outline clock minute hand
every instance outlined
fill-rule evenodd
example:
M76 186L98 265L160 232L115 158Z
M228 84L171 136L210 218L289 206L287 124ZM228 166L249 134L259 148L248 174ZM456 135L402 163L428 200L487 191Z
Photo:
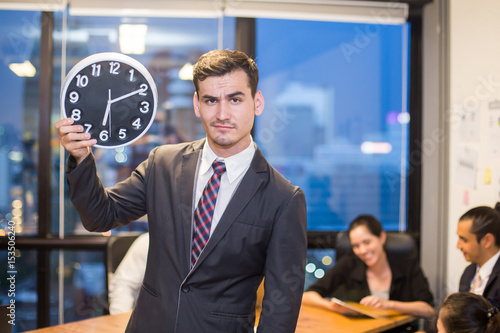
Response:
M129 97L134 95L146 91L142 88L137 90L122 96L116 98L109 101L110 104L121 100Z
M112 90L108 89L108 99L107 104L104 115L102 125L104 126L106 125L110 110L111 102L111 91Z

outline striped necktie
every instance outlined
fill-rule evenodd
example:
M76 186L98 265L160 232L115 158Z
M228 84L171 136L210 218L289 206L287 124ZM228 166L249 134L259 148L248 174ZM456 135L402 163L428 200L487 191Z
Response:
M194 223L193 238L191 258L191 267L193 267L209 239L210 235L211 224L220 186L221 178L226 169L224 162L215 160L212 165L214 172L203 191L202 195L194 213Z

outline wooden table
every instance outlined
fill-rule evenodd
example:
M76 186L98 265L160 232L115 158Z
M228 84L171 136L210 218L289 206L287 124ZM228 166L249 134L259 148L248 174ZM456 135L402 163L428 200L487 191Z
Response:
M349 317L336 313L318 308L302 305L296 329L296 333L347 333L374 333L383 332L392 328L400 326L414 321L416 318L409 315L401 315L388 317L384 318L374 319L366 317Z
M381 319L361 318L351 318L322 309L302 305L297 326L296 333L333 333L337 332L362 333L375 333L384 331L413 321L415 318L408 315L401 315ZM130 316L130 312L116 315L108 315L46 328L36 330L27 332L38 333L123 333L127 325ZM259 310L256 314L260 314Z

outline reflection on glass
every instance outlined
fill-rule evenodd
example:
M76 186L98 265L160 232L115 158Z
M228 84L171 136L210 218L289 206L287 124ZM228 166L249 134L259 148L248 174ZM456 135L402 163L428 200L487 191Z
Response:
M91 318L103 315L107 313L108 306L106 282L106 274L104 262L104 253L100 251L64 251L63 271L64 305L64 322L69 322ZM52 251L50 258L51 265L50 274L50 286L51 290L50 307L50 325L55 325L59 324L58 310L59 302L59 298L57 292L59 284L59 251Z
M12 333L21 332L37 329L37 302L38 298L37 291L37 251L33 250L22 250L16 249L15 260L16 273L12 274L14 277L12 289L10 283L6 283L7 276L6 272L8 265L7 251L0 251L0 265L3 271L1 275L2 279L0 286L0 304L9 304L10 300L14 300L15 310L15 324ZM12 318L1 318L1 320L7 320Z
M40 52L40 12L24 11L5 11L0 11L0 79L0 99L2 103L0 114L0 237L5 236L9 220L15 222L15 230L17 234L28 235L36 234L38 230L37 221L37 193L38 137L38 83Z
M400 226L400 212L406 208L406 145L408 130L406 80L408 70L404 52L407 47L408 25L387 25L257 19L257 60L261 75L260 86L266 100L266 109L256 121L255 139L271 163L287 178L304 190L308 207L308 229L316 231L343 231L352 219L359 214L373 214L383 221L385 230L398 230Z
M105 186L111 186L128 177L141 161L146 159L151 149L159 145L194 140L204 137L204 131L192 108L192 101L194 90L191 79L185 75L186 68L195 63L201 54L218 47L218 19L160 18L130 18L106 17L68 16L67 31L63 34L62 15L56 15L54 43L56 49L61 49L62 37L66 35L66 73L78 62L89 55L102 52L124 52L120 47L120 27L125 23L129 26L143 26L144 51L139 54L128 54L143 64L151 74L157 86L159 103L155 121L145 136L127 147L107 150L97 148L93 150L101 179ZM80 222L78 215L67 197L65 197L65 234L87 234ZM235 18L224 18L223 38L224 42L223 48L232 48L234 44ZM138 221L112 231L112 233L124 231L147 231L146 217ZM53 218L51 230L55 233L59 233L58 218ZM54 161L57 166L59 162L59 149L55 147ZM61 63L60 53L55 53L55 66ZM54 87L60 87L60 78L54 77ZM54 115L54 122L60 118L58 109ZM60 73L60 68L55 68L55 72Z

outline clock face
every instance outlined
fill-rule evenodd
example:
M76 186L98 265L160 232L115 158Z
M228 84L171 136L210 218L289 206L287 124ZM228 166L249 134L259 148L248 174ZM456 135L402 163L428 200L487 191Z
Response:
M90 133L92 138L97 140L96 147L107 148L115 148L131 144L145 134L154 121L157 107L157 89L153 79L145 67L133 58L117 53L100 53L85 58L73 67L66 77L61 92L61 108L65 117L71 117L78 124L83 126L85 132Z

